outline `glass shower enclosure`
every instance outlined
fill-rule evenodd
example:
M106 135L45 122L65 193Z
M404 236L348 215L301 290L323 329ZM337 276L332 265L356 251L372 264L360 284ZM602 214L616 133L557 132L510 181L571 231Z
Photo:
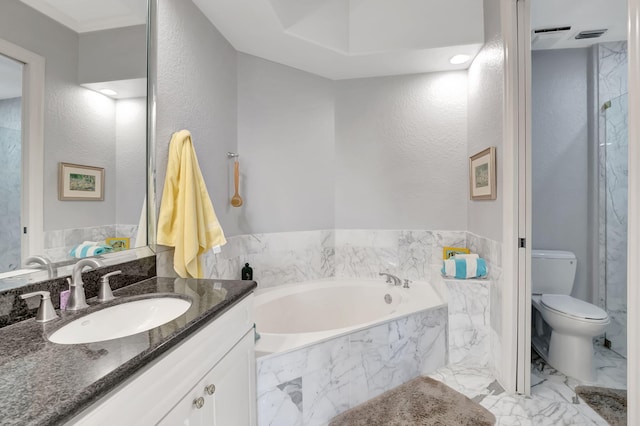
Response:
M628 112L627 93L607 101L604 106L605 124L605 140L603 149L604 159L604 215L604 255L605 305L611 321L606 331L606 338L610 343L610 348L622 356L627 357L627 226L628 184Z

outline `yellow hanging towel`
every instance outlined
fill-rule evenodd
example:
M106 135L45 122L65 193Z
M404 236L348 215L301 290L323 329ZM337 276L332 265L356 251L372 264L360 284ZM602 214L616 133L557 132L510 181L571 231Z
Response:
M182 130L173 134L169 148L168 162L158 221L158 231L157 240L158 244L174 247L174 269L181 278L203 278L203 273L198 256L213 248L227 243L223 231L218 221L203 178L199 166L189 131Z

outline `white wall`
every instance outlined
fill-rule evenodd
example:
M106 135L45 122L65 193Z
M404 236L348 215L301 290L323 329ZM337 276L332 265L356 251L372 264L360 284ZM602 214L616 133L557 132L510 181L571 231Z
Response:
M467 72L453 72L336 81L336 181L335 188L336 229L425 229L464 230L467 220L465 187L467 183L466 140L467 106Z
M499 1L493 0L485 0L484 4L485 34L485 44L473 62L468 71L468 135L467 156L469 157L491 146L495 146L497 154L497 200L469 201L469 193L468 184L465 190L468 208L467 230L481 236L498 241L502 241L502 174L500 168L502 162L503 114L504 52L501 30Z
M238 54L238 148L241 154L241 194L245 200L239 225L242 233L256 233L326 229L427 229L460 230L466 227L465 189L467 182L466 143L466 71L458 72L333 81L248 55Z
M228 203L232 194L231 183L228 179L229 162L225 152L237 150L237 95L236 52L196 7L191 1L177 0L160 0L158 7L157 108L157 130L156 152L157 174L156 187L159 200L162 193L167 162L168 146L173 133L184 128L191 131L204 178L217 215L226 235L233 235L239 232L238 222L242 209L233 209Z
M491 368L496 377L506 389L515 389L515 383L507 383L511 361L502 355L510 351L503 344L509 337L504 329L512 327L513 321L502 312L509 308L509 298L503 296L502 260L503 216L502 184L503 158L503 126L505 50L502 29L500 0L484 0L483 6L484 18L485 44L468 69L468 109L467 158L491 146L496 146L497 162L497 200L470 201L468 184L465 191L468 209L467 230L472 234L471 241L477 241L477 251L481 256L492 260L490 273L495 277L491 282L490 292L491 360ZM488 239L494 243L479 244ZM493 250L485 248L494 246Z
M245 54L238 53L238 149L240 153L241 177L241 188L240 193L244 200L238 225L242 233L255 233L330 229L334 228L334 86L331 80ZM233 161L229 160L228 167L231 172Z
M577 273L572 295L581 299L591 301L592 285L587 273L589 229L587 225L588 203L588 119L587 96L587 70L589 54L587 49L567 49L550 51L533 51L532 57L532 249L543 249L567 250L577 254Z
M124 99L116 101L116 186L118 190L116 196L116 212L115 223L137 225L139 220L146 191L146 166L146 136L147 132L146 121L146 97L142 98Z

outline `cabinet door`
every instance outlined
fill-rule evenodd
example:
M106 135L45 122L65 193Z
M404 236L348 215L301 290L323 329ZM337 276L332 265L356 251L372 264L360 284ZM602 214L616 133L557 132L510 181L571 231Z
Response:
M255 380L254 335L252 329L220 360L161 421L159 425L206 426L255 426L255 407L256 401Z
M248 333L230 353L226 356L205 376L204 385L206 404L213 406L214 414L214 421L208 424L219 426L254 426L256 421L255 362L254 348L255 342L253 330Z

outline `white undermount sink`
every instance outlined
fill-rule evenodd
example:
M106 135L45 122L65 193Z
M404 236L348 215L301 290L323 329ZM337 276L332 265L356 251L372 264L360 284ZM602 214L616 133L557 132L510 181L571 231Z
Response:
M76 344L97 342L124 337L146 331L166 323L178 317L187 311L191 305L190 301L174 297L156 297L127 302L109 307L81 317L67 324L49 336L49 341L60 344Z

